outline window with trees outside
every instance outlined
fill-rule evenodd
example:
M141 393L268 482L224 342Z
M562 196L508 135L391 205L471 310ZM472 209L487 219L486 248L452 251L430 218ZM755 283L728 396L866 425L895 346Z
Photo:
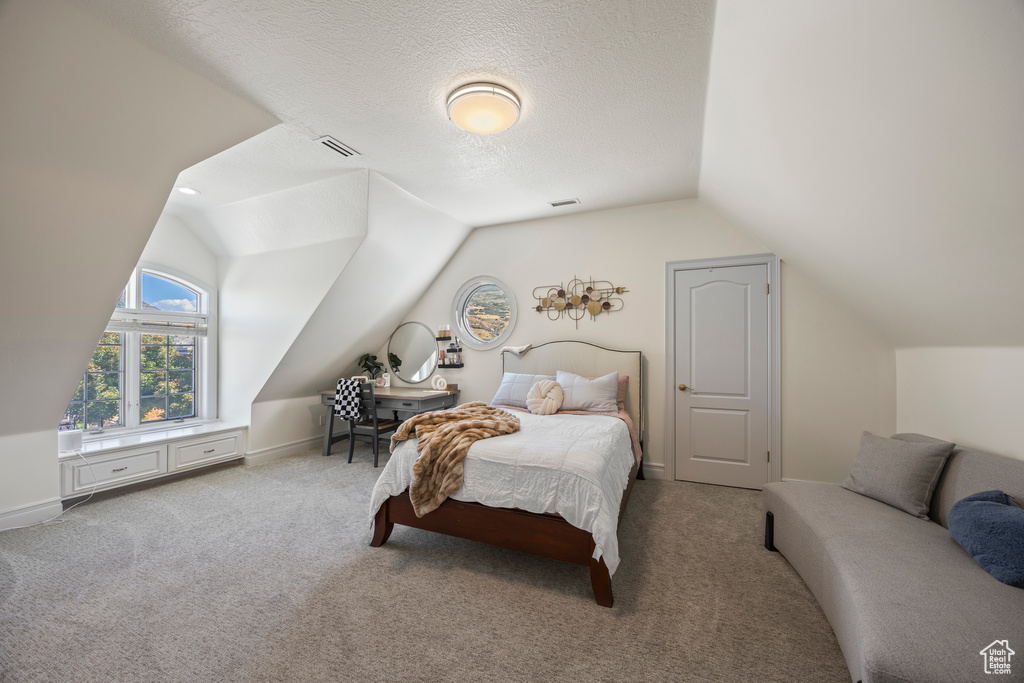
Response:
M206 332L210 325L209 292L193 283L162 273L137 267L125 289L59 425L58 430L104 431L109 428L133 429L171 421L182 421L202 416L203 378Z

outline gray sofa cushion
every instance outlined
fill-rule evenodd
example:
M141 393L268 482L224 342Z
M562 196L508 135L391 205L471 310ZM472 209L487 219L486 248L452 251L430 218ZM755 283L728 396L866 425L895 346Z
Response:
M924 443L880 437L865 431L862 435L859 453L842 487L885 503L916 516L923 520L928 518L931 499L943 467L955 444L947 442Z
M1024 460L1013 459L957 445L950 455L942 472L933 497L929 518L948 528L948 513L956 502L970 495L986 490L999 489L1018 500L1024 500ZM938 439L915 433L897 433L891 438L919 443L943 443Z
M763 492L764 509L774 514L774 544L810 587L834 629L854 681L879 682L985 680L979 651L997 638L1024 644L1024 591L1000 583L975 564L943 527L828 483L784 482L765 485Z

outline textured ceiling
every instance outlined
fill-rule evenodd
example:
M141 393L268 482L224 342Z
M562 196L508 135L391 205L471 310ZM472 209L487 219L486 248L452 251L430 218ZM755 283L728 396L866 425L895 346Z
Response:
M556 212L598 209L696 196L714 0L599 0L508 2L501 0L459 0L441 3L422 0L291 0L268 3L251 0L71 0L84 9L219 84L253 101L280 119L282 126L261 140L239 146L186 172L180 180L199 186L207 206L316 181L337 172L367 167L465 224L476 226L552 215ZM444 99L454 87L475 80L496 80L517 92L523 103L519 124L494 136L474 136L448 123ZM361 156L347 160L312 142L327 133L356 149ZM555 210L545 202L578 196L582 207Z

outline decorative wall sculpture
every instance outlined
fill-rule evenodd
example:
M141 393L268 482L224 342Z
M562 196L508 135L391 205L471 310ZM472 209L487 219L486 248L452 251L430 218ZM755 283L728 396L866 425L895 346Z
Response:
M554 320L567 316L576 322L577 329L579 320L588 314L595 320L599 314L622 310L624 301L618 296L629 291L626 288L614 285L608 281L590 279L585 281L575 277L567 284L535 287L532 294L538 303L534 309L538 312L547 313L549 319Z

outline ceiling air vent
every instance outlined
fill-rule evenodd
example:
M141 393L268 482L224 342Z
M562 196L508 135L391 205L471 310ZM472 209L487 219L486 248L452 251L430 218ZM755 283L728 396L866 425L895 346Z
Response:
M556 208L571 205L577 205L581 203L579 199L575 198L570 199L560 200L549 202L550 206Z
M359 155L359 153L350 147L330 136L323 136L315 141L324 145L330 149L346 157L355 156Z

